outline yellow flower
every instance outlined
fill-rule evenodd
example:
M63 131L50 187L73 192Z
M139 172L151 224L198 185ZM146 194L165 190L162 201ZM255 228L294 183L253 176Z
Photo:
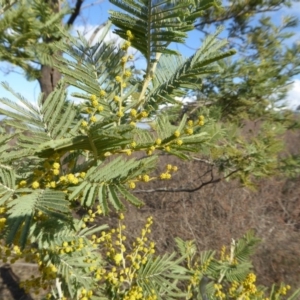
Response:
M146 154L147 152L147 156L148 154L149 156L153 154L153 152L150 148L150 150L147 150Z
M92 101L92 105L93 107L97 107L98 106L98 102L99 101L96 100Z
M39 188L40 185L39 182L35 181L32 183L32 188L35 189Z
M54 175L59 175L60 171L57 169L53 169L52 172Z
M180 135L180 133L177 129L174 133L175 138L176 137L179 137Z
M97 110L100 112L102 112L104 109L105 108L101 105L97 107Z
M73 181L75 177L74 174L71 173L67 175L67 179L70 183L71 182Z
M55 188L56 186L56 182L55 181L51 181L50 183L50 187Z
M97 121L97 118L94 116L91 116L90 120L93 124L94 123Z
M26 186L27 182L26 180L21 180L19 184L20 187L22 187Z
M96 101L97 99L96 95L91 95L90 97L91 101Z
M149 182L150 178L149 175L144 175L143 174L142 179L144 182Z
M120 118L124 116L124 113L122 111L118 111L117 114L118 117Z
M60 164L56 162L54 164L53 162L53 166L52 164L53 169L59 169L60 168Z
M204 125L204 121L199 121L198 124L199 126L203 126Z
M134 38L134 36L130 30L128 30L127 29L126 34L128 38L128 40L130 40Z
M166 173L161 173L159 177L161 178L159 179L166 179Z
M188 126L192 127L194 123L193 120L190 120L187 122Z
M14 250L16 254L20 254L21 252L20 248L16 245L16 246L13 247L13 251Z
M60 178L60 182L64 183L68 181L67 180L66 176L61 176Z
M130 189L135 189L136 185L135 183L131 181L130 183L129 181L129 185Z
M71 182L71 183L75 185L78 184L79 181L78 178L75 177Z
M116 76L115 78L116 82L120 83L122 80L121 76Z
M162 141L162 140L158 138L158 140L157 138L155 142L156 144L157 145L161 145Z
M113 100L116 102L118 102L122 99L118 96L114 96Z
M122 254L120 253L119 253L115 255L114 258L115 263L118 265L120 264L123 258Z
M129 77L133 74L128 70L126 70L124 74L125 77Z
M103 90L100 90L100 97L104 97L106 94L107 93Z
M85 172L81 172L80 175L81 178L85 178L86 174Z
M187 130L186 128L186 132L188 135L192 135L193 133L193 129L192 128L188 128Z
M85 121L82 121L81 124L82 127L87 127L88 125L89 124Z
M131 45L132 44L128 41L124 41L126 42L121 46L121 49L126 51Z
M129 149L126 149L125 151L128 156L130 156L132 153L133 152Z
M148 114L146 111L142 111L140 115L141 115L141 117L145 118L146 116L147 118Z
M132 117L136 117L137 116L137 112L136 109L131 109L130 114Z
M183 141L179 139L179 140L176 141L176 144L180 146L183 144Z
M124 64L127 62L127 57L125 56L124 55L121 59L121 63Z

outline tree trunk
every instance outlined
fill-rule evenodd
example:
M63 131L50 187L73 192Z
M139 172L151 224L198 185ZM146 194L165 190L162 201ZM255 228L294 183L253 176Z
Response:
M57 84L61 78L61 74L54 67L46 65L42 65L41 68L41 74L39 79L38 77L39 85L40 83L41 92L44 93L43 100L44 101L48 96L55 88ZM52 9L54 14L60 11L60 0L45 0L45 1ZM50 37L50 38L44 40L45 43L49 43L54 41L54 39ZM62 53L56 53L56 55L62 55Z
M43 65L41 68L41 76L38 80L40 85L41 91L43 94L44 92L44 101L48 96L55 88L58 82L61 78L61 74L54 68L49 66Z

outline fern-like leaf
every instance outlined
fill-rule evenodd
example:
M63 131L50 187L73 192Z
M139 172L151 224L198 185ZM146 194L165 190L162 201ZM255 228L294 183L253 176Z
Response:
M7 225L5 232L7 244L11 244L14 240L19 230L20 230L20 238L19 242L22 247L24 247L29 235L29 231L33 216L36 210L42 211L47 217L64 220L68 220L69 208L68 210L69 203L65 199L65 193L58 191L54 191L49 189L43 190L39 190L23 195L22 194L29 191L26 189L18 189L17 197L9 202L7 203L8 211Z

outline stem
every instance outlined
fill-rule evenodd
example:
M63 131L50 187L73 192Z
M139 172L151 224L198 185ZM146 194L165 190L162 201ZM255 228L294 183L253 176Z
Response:
M62 299L63 298L63 294L61 288L61 284L62 284L60 280L58 279L60 278L56 278L55 283L56 281L55 285L56 283L56 287L58 294L59 299Z
M147 65L147 70L145 79L143 85L142 90L140 94L140 96L138 100L138 105L140 105L144 100L146 91L150 83L153 78L153 76L155 73L157 65L162 54L163 53L156 53L155 60L154 64L150 62L150 58L146 59L148 60Z

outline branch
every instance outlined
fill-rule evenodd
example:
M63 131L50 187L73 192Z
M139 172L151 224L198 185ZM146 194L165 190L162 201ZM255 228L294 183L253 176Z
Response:
M209 181L203 182L198 186L194 188L179 188L175 189L169 188L162 188L143 190L135 190L134 193L144 193L163 192L167 192L171 193L184 192L191 193L195 192L199 190L205 186L209 184L217 183L229 177L240 170L240 169L235 170L231 172L227 175L223 177L220 177L216 179L214 179L214 174L213 176L212 168L211 170L207 172L203 175L201 177L205 176L207 174L206 173L210 172L211 176L210 174L211 177Z
M74 10L69 19L67 23L68 26L74 25L73 24L78 15L80 14L81 6L83 4L84 0L77 0L76 3Z
M229 10L229 14L225 15L225 16L205 21L203 21L199 23L194 25L194 27L202 26L211 24L216 22L220 22L227 21L227 20L241 16L244 14L248 13L253 12L253 9L249 9L247 10L243 10L236 14L233 11L231 15ZM270 7L265 9L257 10L256 9L255 14L267 12L272 12L280 10L280 7L276 7L276 5L274 8Z
M103 2L105 1L103 0L100 0L93 2L89 4L86 4L86 5L82 7L82 9L86 9L86 8L94 6L102 3Z

